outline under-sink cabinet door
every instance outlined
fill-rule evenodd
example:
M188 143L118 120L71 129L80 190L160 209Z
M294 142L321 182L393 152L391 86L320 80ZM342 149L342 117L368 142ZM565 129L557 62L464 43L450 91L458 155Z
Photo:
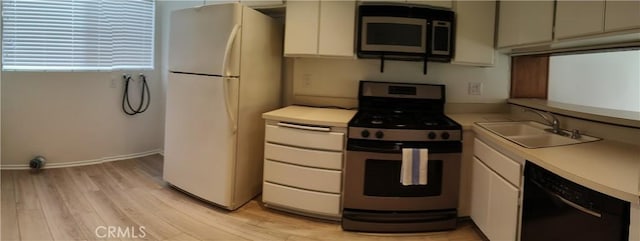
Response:
M490 240L505 241L515 240L517 235L518 213L518 200L519 190L510 183L491 170L490 168L477 158L473 158L472 169L472 190L471 217L474 222L479 228Z
M472 219L489 240L517 240L519 204L519 198L522 175L522 165L514 160L497 151L482 141L476 138L474 141L474 156L472 164L471 216Z
M488 232L489 226L488 214L489 210L490 180L491 170L474 156L472 164L472 177L471 197L470 214L471 218L481 231L486 234Z
M500 176L493 172L491 172L490 179L490 191L488 213L489 211L489 233L485 233L489 238L491 240L499 241L516 240L517 227L518 221L518 198L519 190Z

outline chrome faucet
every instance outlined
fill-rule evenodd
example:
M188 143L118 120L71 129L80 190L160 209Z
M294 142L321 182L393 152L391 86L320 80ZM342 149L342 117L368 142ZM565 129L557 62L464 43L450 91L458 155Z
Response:
M559 120L553 114L549 112L544 112L547 114L546 115L542 112L532 109L527 108L523 108L524 112L528 111L536 114L543 118L547 123L547 124L551 126L551 129L546 130L552 133L561 135L565 136L569 134L563 132L561 128L559 126Z

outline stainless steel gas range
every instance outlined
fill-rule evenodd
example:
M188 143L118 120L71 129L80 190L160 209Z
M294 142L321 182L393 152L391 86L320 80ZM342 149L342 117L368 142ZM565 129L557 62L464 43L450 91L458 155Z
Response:
M344 230L371 232L419 232L452 229L456 227L462 144L462 135L461 126L444 115L445 85L414 84L361 81L359 88L359 110L349 124L346 160L344 174L344 193L342 226ZM403 148L428 148L427 185L403 185L400 181Z

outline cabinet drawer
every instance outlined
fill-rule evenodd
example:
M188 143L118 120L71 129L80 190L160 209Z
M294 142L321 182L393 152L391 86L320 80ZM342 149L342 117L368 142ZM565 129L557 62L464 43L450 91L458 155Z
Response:
M265 136L266 141L269 142L295 146L316 149L342 151L344 146L344 133L309 130L303 129L306 126L299 126L302 128L294 128L298 125L290 125L294 127L286 127L271 125L266 125Z
M342 152L325 151L311 150L269 143L265 143L265 159L273 160L306 166L338 170L342 170Z
M329 194L293 188L267 182L264 182L262 198L265 203L293 209L294 210L329 216L340 217L340 194Z
M517 187L520 187L521 173L521 165L490 147L486 144L478 139L474 139L474 155L478 158L490 168L503 177L508 181Z
M305 167L267 160L264 164L264 177L265 181L306 189L325 192L340 193L341 187L341 172L333 170L320 169Z

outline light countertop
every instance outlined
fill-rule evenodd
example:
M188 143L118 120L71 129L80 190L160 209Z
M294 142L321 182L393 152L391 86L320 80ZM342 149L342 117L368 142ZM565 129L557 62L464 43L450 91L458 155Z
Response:
M474 124L476 122L507 121L511 120L509 113L474 113L470 114L446 114L461 125L465 131L473 130L476 136L497 149L520 157L521 161L528 160L563 177L586 187L635 204L640 204L640 145L635 145L607 140L572 145L532 149L525 148L492 133ZM348 123L357 110L351 110L297 106L290 106L262 114L265 119L325 126L347 127Z
M265 113L261 116L265 119L297 123L301 123L311 125L342 127L347 127L348 123L357 111L355 110L351 110L331 108L323 108L300 106L290 106Z
M571 145L531 149L525 148L499 136L477 125L471 124L476 137L486 142L498 150L509 152L538 165L569 180L589 188L635 204L640 204L640 146L607 140ZM475 114L462 114L460 115L448 115L453 119L459 122L463 127L475 122L499 121L499 115ZM508 120L508 115L504 114L503 120Z
M640 112L626 111L600 108L576 105L550 101L539 99L509 99L508 103L520 106L537 109L545 111L549 111L563 115L579 118L593 120L601 122L631 127L640 128Z

